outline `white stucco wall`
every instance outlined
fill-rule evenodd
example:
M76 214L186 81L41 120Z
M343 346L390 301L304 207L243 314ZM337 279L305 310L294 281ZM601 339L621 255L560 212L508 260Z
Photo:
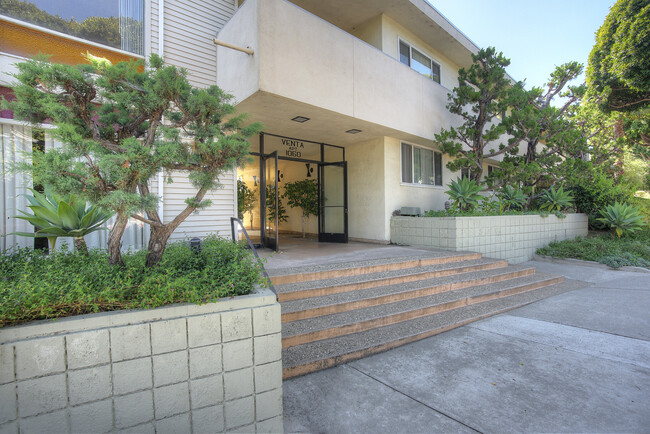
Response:
M348 162L348 209L349 237L358 239L388 241L388 234L386 230L386 225L389 221L390 214L386 214L385 180L386 176L384 158L384 138L378 138L373 140L355 144L346 148L346 158Z
M383 19L381 14L368 20L364 23L358 26L352 33L353 35L380 50L382 49L383 42L382 33L382 25Z

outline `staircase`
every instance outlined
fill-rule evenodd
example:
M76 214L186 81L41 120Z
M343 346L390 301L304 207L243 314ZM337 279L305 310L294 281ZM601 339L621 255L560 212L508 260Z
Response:
M536 272L534 268L509 264L505 261L485 258L478 253L433 252L409 257L378 259L360 262L314 266L300 269L278 269L269 271L282 306L283 375L285 379L330 367L425 338L495 314L500 313L567 290L564 278Z

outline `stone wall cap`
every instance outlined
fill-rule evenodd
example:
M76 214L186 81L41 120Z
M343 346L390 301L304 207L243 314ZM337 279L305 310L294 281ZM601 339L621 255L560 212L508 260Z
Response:
M276 297L270 289L257 287L250 294L220 299L214 302L200 305L194 304L174 304L151 309L110 311L53 319L34 321L29 323L0 328L0 345L20 340L42 338L76 332L86 331L158 321L167 320L246 309L276 304Z

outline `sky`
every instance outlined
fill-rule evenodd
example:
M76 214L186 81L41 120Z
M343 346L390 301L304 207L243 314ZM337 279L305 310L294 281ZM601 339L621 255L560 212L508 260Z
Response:
M595 42L595 33L602 24L615 0L426 0L431 4L472 41L481 48L494 47L512 61L507 71L516 81L525 80L527 89L535 86L542 87L556 66L574 60L584 64L586 69L589 54ZM570 84L578 84L584 80L584 75Z

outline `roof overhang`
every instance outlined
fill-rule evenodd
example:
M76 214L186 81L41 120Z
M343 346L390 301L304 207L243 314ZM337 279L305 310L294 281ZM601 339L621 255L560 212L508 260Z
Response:
M326 0L290 0L295 4L317 16L352 34L358 26L383 13L392 18L407 28L426 43L440 51L456 64L468 68L472 62L471 54L478 52L479 47L475 44L430 4L424 0Z

